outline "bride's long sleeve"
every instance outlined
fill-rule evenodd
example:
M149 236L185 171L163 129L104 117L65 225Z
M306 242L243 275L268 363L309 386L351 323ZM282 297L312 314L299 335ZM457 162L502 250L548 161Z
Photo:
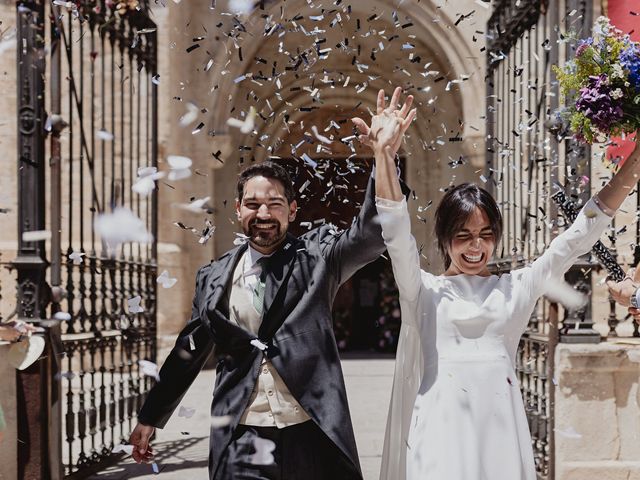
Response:
M602 211L592 198L584 206L571 226L552 241L548 248L528 267L522 268L522 279L529 292L537 297L545 293L548 280L553 279L560 279L578 259L582 255L588 253L610 223L611 217Z
M378 212L378 216L382 229L382 234L391 259L394 276L399 289L400 298L409 302L415 301L419 294L421 286L421 274L419 258L415 240L411 233L410 217L408 212L406 200L396 201L376 197L376 205Z
M410 231L410 220L405 199L394 201L377 197L376 202L384 239L391 259L395 279L399 288L402 323L399 335L392 390L381 463L380 480L404 480L406 475L406 463L408 439L413 408L423 373L423 354L421 348L419 319L422 319L422 277L415 240Z

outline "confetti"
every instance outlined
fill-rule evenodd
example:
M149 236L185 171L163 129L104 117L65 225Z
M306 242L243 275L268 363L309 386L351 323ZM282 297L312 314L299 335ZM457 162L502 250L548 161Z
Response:
M193 213L200 213L207 208L207 202L211 199L208 195L207 197L192 200L189 204L176 204L176 206L182 209L189 211Z
M258 339L254 339L250 341L250 344L262 351L266 351L268 347L267 345L263 343Z
M127 305L129 313L135 314L136 313L140 313L144 312L144 308L141 305L141 296L136 296L127 300Z
M194 415L195 411L196 411L195 408L191 408L182 406L180 406L178 414L179 417L190 418Z
M210 426L211 424L211 428L221 428L227 426L231 424L232 418L231 416L227 415L223 416L212 416Z
M61 321L69 321L73 318L72 317L69 313L58 311L60 312L56 312L53 316L53 319Z
M256 465L269 465L273 464L275 460L273 454L275 450L276 446L274 442L268 439L256 437L253 441L256 452L251 456L250 463Z
M161 275L157 277L157 283L161 284L163 288L167 289L173 287L177 282L177 278L173 278L169 277L169 274L167 270L164 270L161 274Z
M167 163L169 164L170 170L168 176L168 180L175 181L190 177L191 175L192 160L188 157L175 155L169 155L167 158Z
M114 454L123 452L127 455L132 455L134 446L132 445L123 444L119 444L115 446L114 446L112 450L113 455Z
M95 220L95 231L110 248L115 249L121 244L127 242L150 243L153 239L152 235L147 231L144 222L135 215L132 211L125 207L119 207L114 209L112 213L98 215Z
M121 330L125 330L129 328L130 327L130 323L129 319L125 315L121 315L119 322L118 328Z
M101 129L96 132L96 137L101 140L106 141L111 141L114 139L114 135L111 133L103 129Z
M157 365L153 362L145 360L139 360L138 363L140 367L142 374L148 376L153 377L156 381L160 381L159 373L159 369Z
M311 129L316 139L323 143L328 144L334 143L327 137L322 135L318 132L317 128L314 124L311 128Z
M256 109L252 106L249 111L249 112L244 120L240 120L235 118L229 118L227 121L227 125L240 129L241 133L249 133L253 131L254 127L256 113Z
M559 435L565 438L570 439L578 439L582 438L582 434L578 433L573 426L569 426L569 427L565 429L561 429L555 428L554 431Z
M249 237L241 233L239 233L235 232L236 237L233 242L233 244L237 246L245 244L249 239Z
M179 120L179 124L181 127L185 127L192 123L197 119L199 111L198 107L192 103L189 102L185 104L187 111Z
M238 15L245 15L251 13L255 4L255 0L230 0L228 4L229 11Z
M22 241L26 242L30 242L45 241L51 239L51 232L47 230L36 230L32 231L23 232L22 237Z
M73 251L72 253L68 255L68 259L72 261L74 265L78 265L82 263L83 262L83 258L82 257L86 255L86 253Z
M158 172L157 167L142 167L137 170L138 177L136 181L132 186L132 191L146 197L155 189L155 181L160 178L164 177L164 172Z

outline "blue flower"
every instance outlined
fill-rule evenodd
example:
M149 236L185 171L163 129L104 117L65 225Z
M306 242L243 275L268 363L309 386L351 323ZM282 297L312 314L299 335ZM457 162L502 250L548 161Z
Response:
M621 51L620 58L620 62L625 69L629 71L628 80L635 88L640 88L640 51L637 45L633 45Z

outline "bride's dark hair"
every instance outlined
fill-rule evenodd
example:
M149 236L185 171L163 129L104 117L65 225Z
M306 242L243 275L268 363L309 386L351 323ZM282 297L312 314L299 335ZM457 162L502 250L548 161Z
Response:
M452 260L446 251L451 244L454 235L462 229L476 207L482 208L487 215L494 238L497 245L501 237L503 228L503 221L501 213L495 201L489 192L475 184L463 183L447 191L437 208L435 216L435 232L438 243L438 248L444 260L445 269L449 268Z

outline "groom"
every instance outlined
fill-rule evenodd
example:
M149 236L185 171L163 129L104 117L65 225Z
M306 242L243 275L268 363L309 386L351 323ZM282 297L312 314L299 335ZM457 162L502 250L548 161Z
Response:
M230 416L230 424L221 428L211 428L209 464L210 479L362 479L339 356L332 329L331 307L339 286L359 269L379 257L385 248L379 224L375 221L374 186L370 178L363 206L351 226L338 234L327 224L296 238L287 232L289 224L295 219L297 207L291 180L283 166L268 161L250 166L240 174L237 186L237 217L249 241L198 270L191 320L179 335L175 345L160 371L159 381L149 392L129 441L135 446L133 457L138 462L149 462L154 454L148 444L155 427L163 427L215 347L217 363L211 415L215 417ZM256 445L273 445L263 439L274 441L273 464L261 465L256 455Z

